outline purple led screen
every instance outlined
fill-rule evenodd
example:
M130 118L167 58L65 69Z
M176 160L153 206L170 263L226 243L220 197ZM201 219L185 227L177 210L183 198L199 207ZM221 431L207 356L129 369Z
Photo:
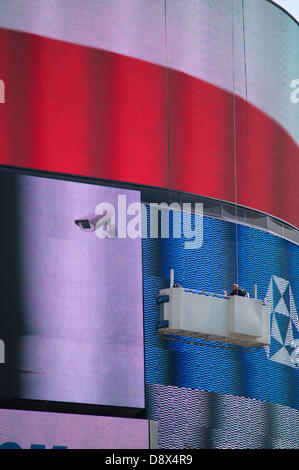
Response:
M24 449L43 448L50 449L57 447L72 449L149 449L149 422L145 420L97 416L89 416L18 410L1 410L0 412L0 449L11 448L20 448Z
M141 244L141 238L109 238L99 239L94 232L82 231L73 221L93 213L99 203L111 203L117 209L119 195L126 196L127 205L140 201L139 192L67 181L27 176L4 176L1 194L3 210L7 207L7 223L2 225L1 244L7 269L2 268L4 306L2 310L1 321L6 350L6 361L0 368L1 395L20 398L144 408L144 367ZM5 208L3 199L6 195Z

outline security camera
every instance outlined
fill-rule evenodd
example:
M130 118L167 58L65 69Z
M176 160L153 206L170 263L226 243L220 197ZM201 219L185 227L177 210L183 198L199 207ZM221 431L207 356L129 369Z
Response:
M75 224L79 226L83 231L95 231L97 227L97 224L100 224L100 226L104 225L108 220L106 214L100 215L91 214L91 215L84 217L75 220Z
M106 209L102 214L98 215L99 214L92 214L81 218L74 221L77 226L83 231L94 232L101 227L103 227L103 229L109 237L114 237L115 235L114 225L111 224L111 216Z

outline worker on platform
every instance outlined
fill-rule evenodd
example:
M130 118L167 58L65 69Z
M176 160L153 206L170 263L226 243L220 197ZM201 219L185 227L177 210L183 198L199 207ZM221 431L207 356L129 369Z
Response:
M227 295L230 296L236 295L244 297L249 297L249 296L248 292L237 284L233 284L231 292L228 295L226 291L224 291L224 295L227 296Z

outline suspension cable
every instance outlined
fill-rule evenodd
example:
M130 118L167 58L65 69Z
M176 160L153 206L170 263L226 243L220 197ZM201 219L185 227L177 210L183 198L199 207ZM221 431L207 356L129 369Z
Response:
M164 20L165 42L166 66L166 104L167 126L167 147L168 165L168 169L169 191L168 193L169 197L169 207L172 201L172 189L171 166L170 141L170 114L169 91L169 60L168 45L167 22L167 0L164 0ZM169 237L170 243L170 269L173 269L173 239ZM169 225L170 223L170 209L169 211Z
M242 0L242 12L243 34L243 45L244 63L245 85L246 110L247 134L248 161L249 167L249 180L250 202L250 208L253 209L253 202L252 179L252 166L251 157L250 134L249 117L248 94L248 86L247 63L246 38L245 15L245 7L244 0ZM252 223L251 231L252 235L252 254L253 266L254 282L256 285L255 253L255 237L253 225L253 220Z
M233 124L234 158L234 182L235 204L235 243L236 265L236 283L239 284L239 265L238 267L239 262L238 243L238 226L237 222L238 200L238 193L237 170L237 159L236 136L236 106L235 83L235 48L234 25L234 0L231 1L232 8L232 65L233 87Z

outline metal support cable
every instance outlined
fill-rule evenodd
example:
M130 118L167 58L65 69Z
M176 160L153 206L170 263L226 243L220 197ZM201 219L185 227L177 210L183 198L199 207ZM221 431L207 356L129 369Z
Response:
M247 144L248 152L249 174L249 180L250 202L250 208L253 209L253 201L252 178L252 166L251 157L250 134L249 117L248 94L248 85L247 62L246 39L245 14L245 5L244 0L242 0L242 15L243 37L243 45L244 65L245 87L246 109L247 134L247 138L248 146ZM255 236L254 232L253 223L252 224L252 249L253 263L254 283L256 283L255 255Z
M170 141L170 115L169 92L169 68L168 45L167 22L167 0L164 0L164 20L165 42L166 66L166 104L167 126L167 143L168 165L168 169L169 191L169 207L172 201L172 192L171 194L172 189L171 166ZM170 269L173 269L173 239L170 242ZM170 220L170 213L169 215L169 222Z
M237 159L236 136L236 106L235 83L235 48L234 25L234 0L232 0L232 52L232 67L233 89L233 134L234 156L234 181L235 203L235 243L236 265L236 282L238 285L239 279L239 269L238 265L239 261L238 244L238 227L237 220L238 198L238 193L237 170Z

